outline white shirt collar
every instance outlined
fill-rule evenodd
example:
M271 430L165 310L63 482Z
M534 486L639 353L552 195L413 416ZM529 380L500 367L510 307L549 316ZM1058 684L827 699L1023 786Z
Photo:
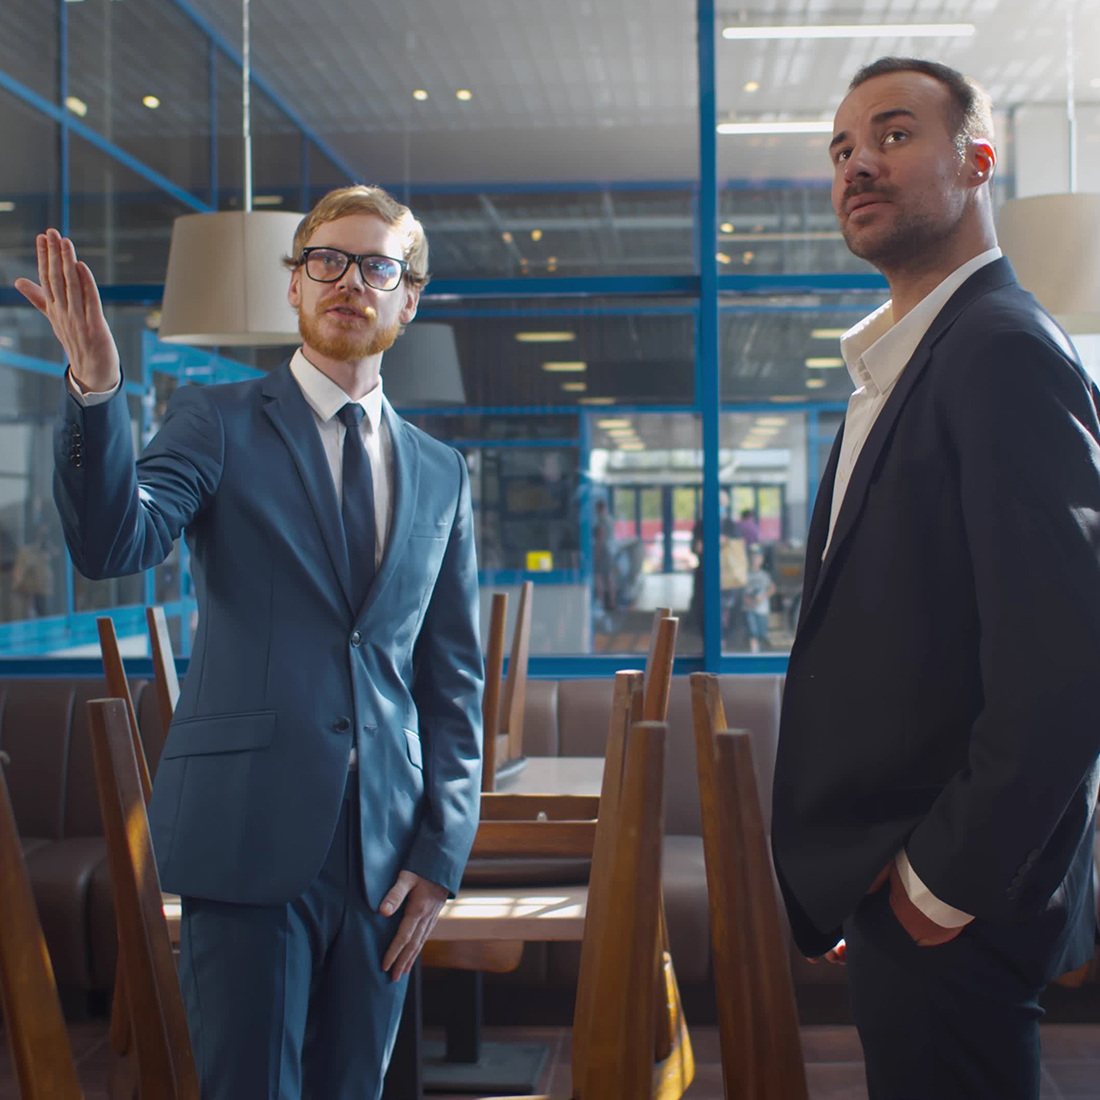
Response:
M300 387L307 402L320 419L326 422L336 415L345 404L352 400L339 386L310 362L300 346L291 358L290 369ZM381 378L377 385L358 401L363 408L373 434L378 431L382 413L383 389Z
M888 301L845 333L841 340L841 351L856 389L867 387L883 395L892 388L941 309L965 281L979 269L1000 258L1002 253L999 247L994 247L974 257L959 267L939 284L895 325L893 319L892 302Z

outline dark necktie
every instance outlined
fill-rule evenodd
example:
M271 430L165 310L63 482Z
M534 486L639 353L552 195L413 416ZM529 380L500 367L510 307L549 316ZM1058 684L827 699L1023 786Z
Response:
M350 568L351 589L354 608L358 611L366 597L375 574L376 532L374 489L370 463L362 440L359 426L365 411L359 403L349 402L342 407L337 414L346 427L342 464L342 511Z

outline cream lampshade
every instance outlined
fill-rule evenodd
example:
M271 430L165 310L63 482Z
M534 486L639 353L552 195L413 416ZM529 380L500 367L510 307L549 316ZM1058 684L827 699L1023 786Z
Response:
M1005 202L998 215L998 240L1003 251L1014 267L1021 285L1033 294L1069 334L1100 333L1100 194L1073 192L1016 199Z
M294 233L303 215L279 211L236 211L184 215L175 220L169 255L159 335L164 342L209 346L276 345L293 344L299 341L297 313L286 301L289 274L280 261L290 253Z

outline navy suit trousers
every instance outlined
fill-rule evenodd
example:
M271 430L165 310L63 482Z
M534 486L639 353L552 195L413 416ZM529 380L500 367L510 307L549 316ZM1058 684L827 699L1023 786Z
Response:
M999 956L972 924L946 945L918 947L897 920L889 904L888 887L866 897L844 927L847 950L847 974L853 1014L863 1047L870 1100L1038 1100L1040 1092L1039 994L1042 990L1017 975L1010 960Z
M378 1100L395 1039L408 978L395 983L381 968L381 961L400 923L401 911L387 919L369 908L363 883L356 798L346 796L326 862L309 889L293 902L276 906L247 906L184 897L181 930L180 977L204 1100Z

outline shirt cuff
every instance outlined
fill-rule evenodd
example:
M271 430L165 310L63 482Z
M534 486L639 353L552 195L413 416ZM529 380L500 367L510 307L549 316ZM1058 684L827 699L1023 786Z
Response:
M69 368L66 372L66 381L69 392L81 406L90 407L104 403L112 398L118 391L122 383L121 378L111 390L103 392L97 392L85 391L77 381Z
M903 848L894 859L903 886L911 902L928 918L942 927L949 928L962 927L975 919L972 915L951 906L937 898L922 881L910 863L906 850Z

